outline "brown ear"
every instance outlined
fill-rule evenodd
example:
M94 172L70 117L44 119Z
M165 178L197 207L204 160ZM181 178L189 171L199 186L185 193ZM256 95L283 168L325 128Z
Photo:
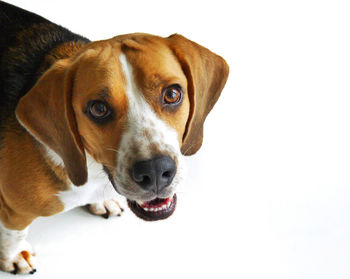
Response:
M188 91L190 103L190 112L185 131L181 148L181 152L185 155L191 155L197 152L202 145L203 135L203 126L205 119L217 101L228 77L229 68L224 59L205 48L193 42L178 34L174 34L167 38L170 47L180 62L188 81Z
M25 96L20 99L16 109L16 116L22 126L31 133L34 137L57 153L62 159L69 177L72 182L76 185L83 185L87 180L87 170L85 153L78 130L71 102L74 77L75 70L75 66L70 66L70 60L61 60L52 66L39 80L36 84Z

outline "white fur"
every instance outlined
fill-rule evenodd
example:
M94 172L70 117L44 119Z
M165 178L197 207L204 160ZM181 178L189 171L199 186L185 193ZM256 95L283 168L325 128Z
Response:
M32 271L35 267L35 260L33 255L33 251L31 246L25 239L28 233L28 229L22 230L10 230L4 227L0 221L0 268L5 271L9 272L14 271L14 264L16 264L19 273L28 273ZM21 254L22 251L27 251L30 255L28 262L25 260Z
M64 167L64 163L61 157L54 151L45 144L42 144L44 147L46 151L46 154L49 158L55 165Z
M107 213L109 217L110 216L120 216L123 211L123 210L119 203L117 199L110 199L102 202L98 202L96 203L90 204L89 208L92 213L96 215L103 215Z
M102 165L97 163L88 153L87 156L88 178L87 183L81 186L69 185L70 189L65 191L61 191L58 195L60 199L64 205L64 211L67 211L71 209L76 207L81 206L88 204L98 203L102 203L107 200L113 199L117 197L117 193L111 184L106 174L103 170Z

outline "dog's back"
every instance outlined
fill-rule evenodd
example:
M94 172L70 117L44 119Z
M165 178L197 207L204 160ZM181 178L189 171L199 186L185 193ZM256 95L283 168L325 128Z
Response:
M0 130L7 118L13 116L15 108L20 98L27 93L41 75L50 65L45 65L45 56L52 50L58 46L68 42L80 42L84 44L90 42L87 39L73 33L68 30L49 21L37 15L1 1L0 2L0 113Z

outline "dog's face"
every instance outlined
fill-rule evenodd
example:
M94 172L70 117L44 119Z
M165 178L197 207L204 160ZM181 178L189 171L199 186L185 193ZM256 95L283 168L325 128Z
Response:
M189 114L189 100L187 90L187 80L179 62L168 47L155 40L140 42L133 40L124 40L123 45L113 39L108 41L97 43L81 55L79 65L76 72L72 102L79 133L86 151L98 162L105 166L118 192L132 201L138 201L141 206L145 202L160 198L163 205L168 197L170 202L177 187L184 177L184 161L180 150ZM93 73L85 70L94 69Z
M40 79L36 85L20 102L16 111L17 117L22 125L39 140L61 156L70 179L76 185L85 184L87 177L85 152L89 153L95 160L103 166L116 190L127 198L131 209L140 217L149 220L156 220L166 218L174 211L176 202L176 188L184 178L184 163L183 156L195 153L201 147L203 122L219 96L227 78L228 68L223 59L204 48L178 35L164 38L143 34L131 34L89 44L73 58L59 61ZM43 107L41 111L32 112L38 105Z

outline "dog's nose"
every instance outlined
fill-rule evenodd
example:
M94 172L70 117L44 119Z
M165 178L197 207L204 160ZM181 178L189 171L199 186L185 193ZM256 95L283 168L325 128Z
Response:
M161 190L170 185L175 175L176 171L176 165L173 159L168 156L162 156L147 160L143 161L139 161L134 164L131 169L131 176L134 181L143 189L148 191L152 191L156 193L160 192Z

